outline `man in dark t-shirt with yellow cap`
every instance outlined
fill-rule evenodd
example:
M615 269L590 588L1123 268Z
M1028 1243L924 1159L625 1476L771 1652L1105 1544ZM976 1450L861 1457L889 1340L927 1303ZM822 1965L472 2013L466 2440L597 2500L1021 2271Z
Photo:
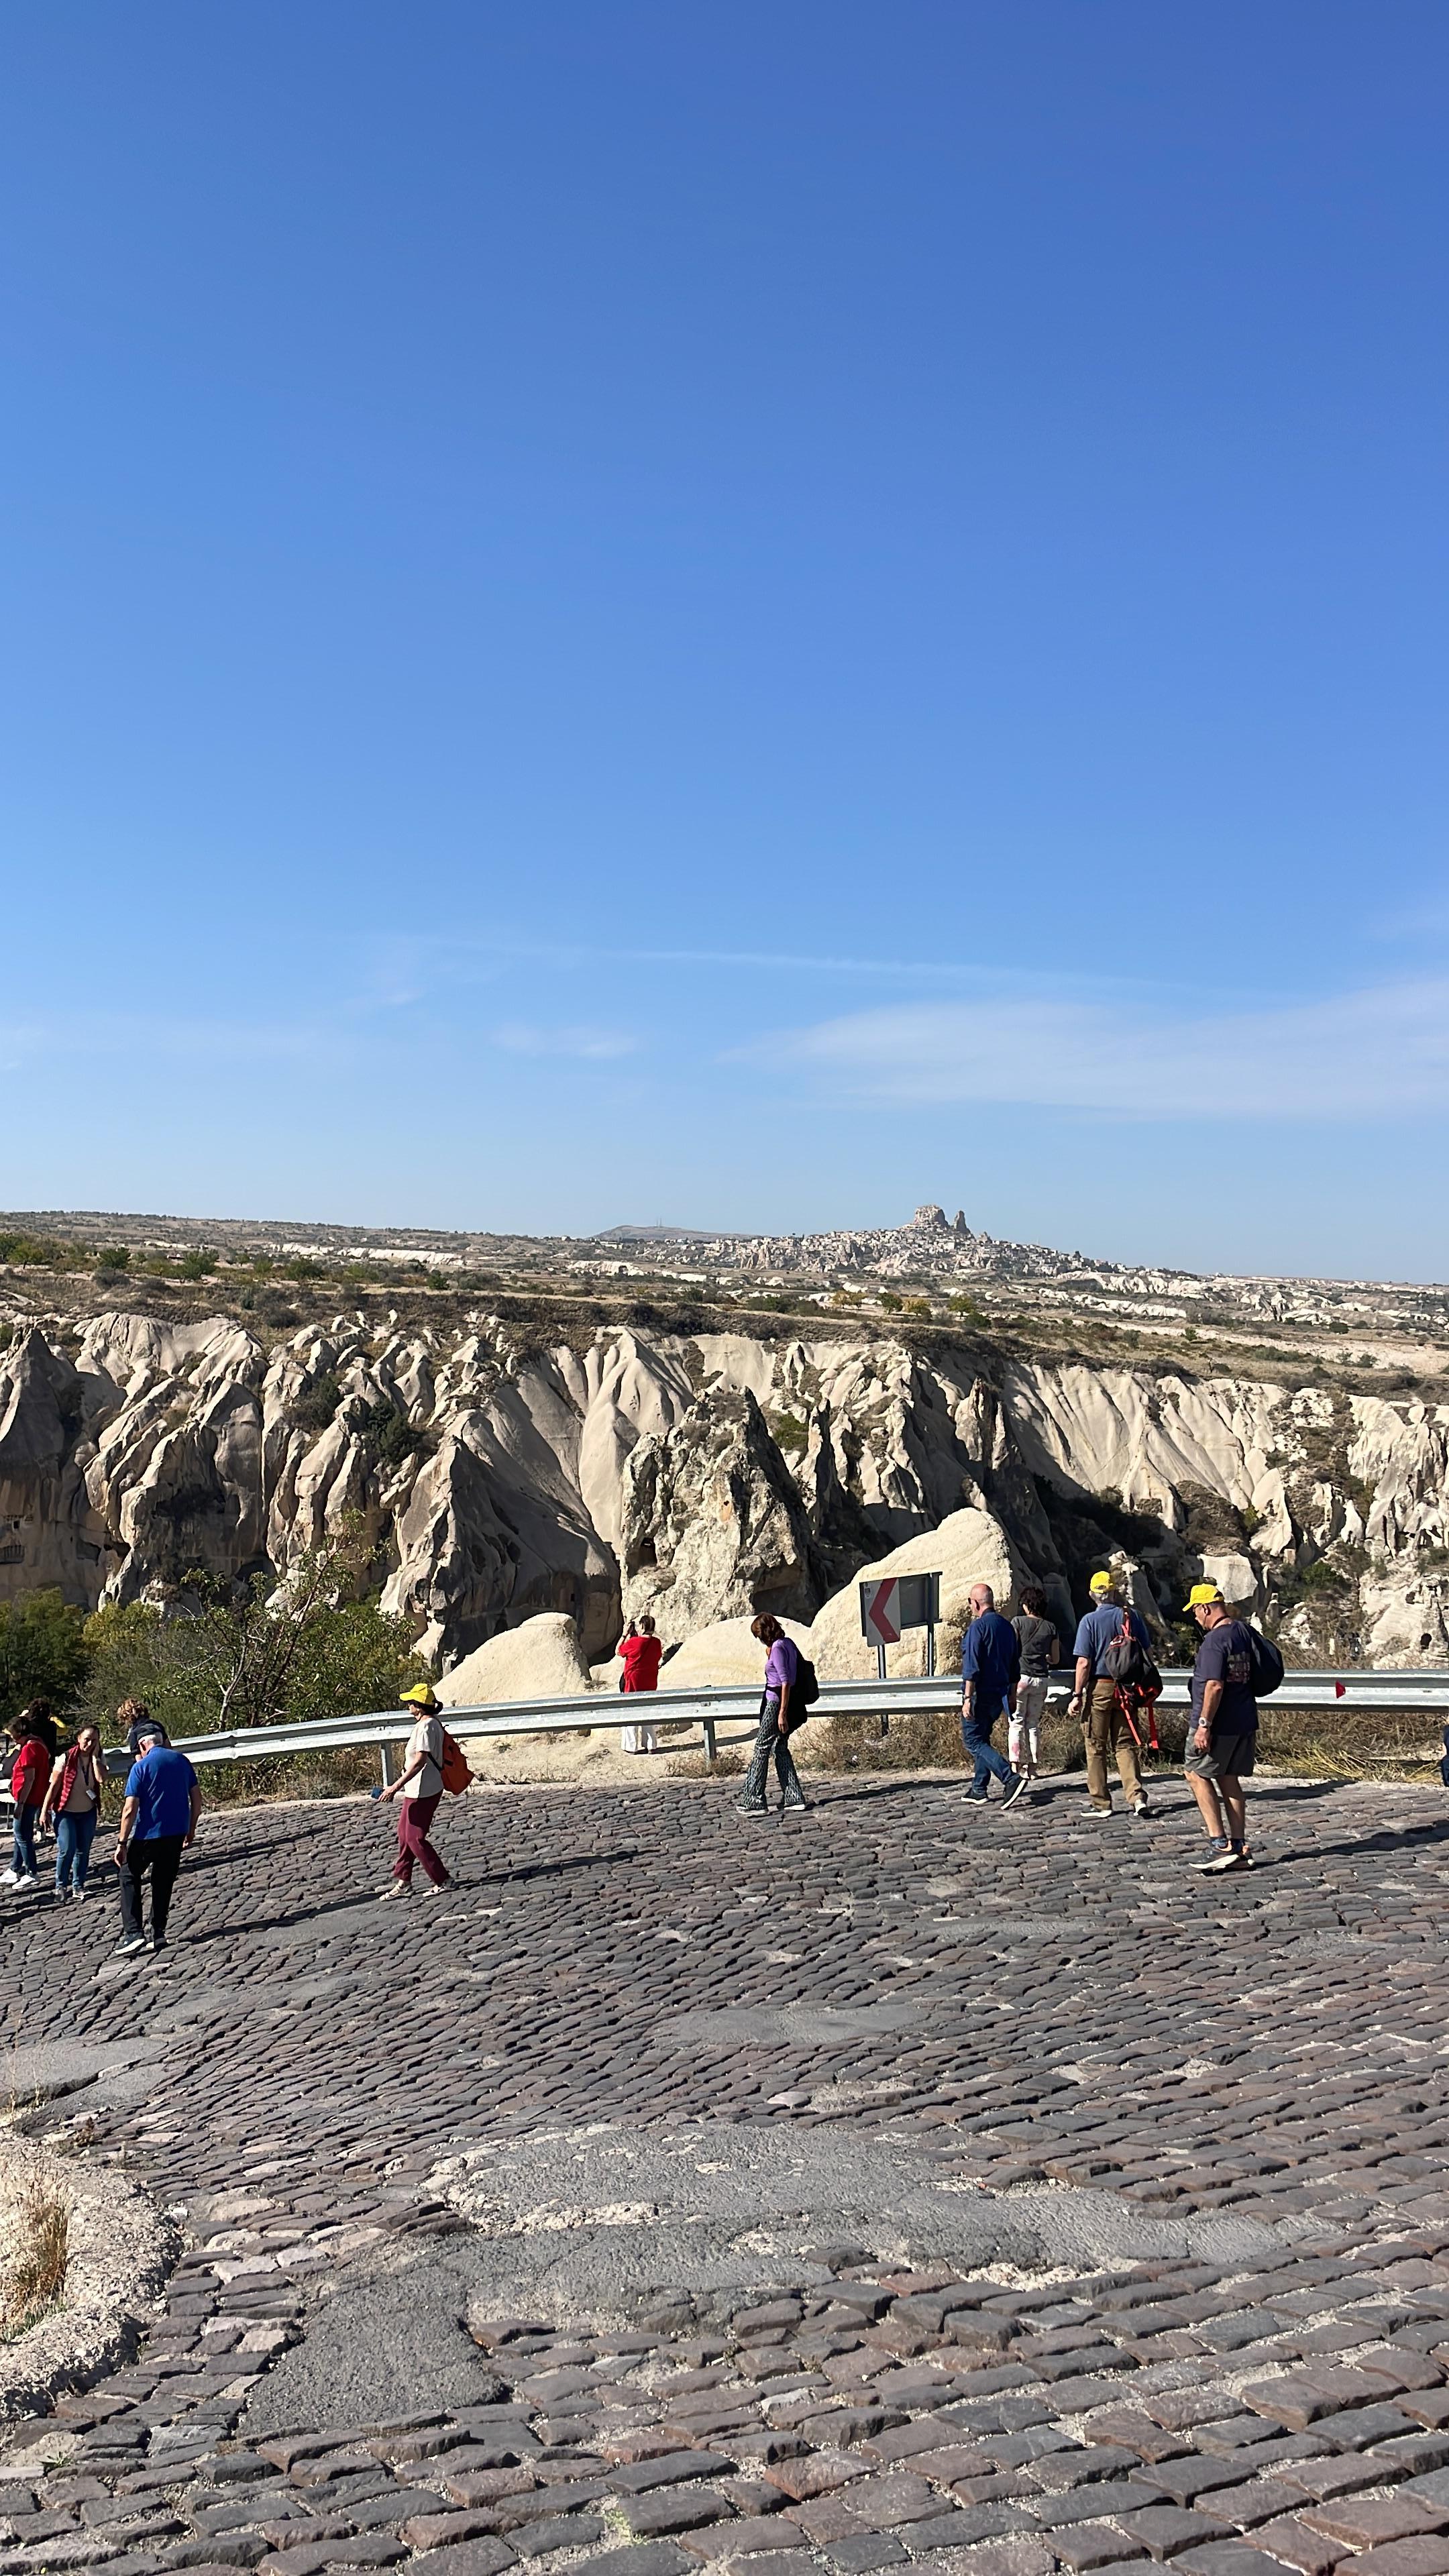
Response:
M1197 1866L1208 1875L1234 1873L1252 1866L1246 1839L1246 1801L1242 1782L1254 1770L1259 1711L1252 1689L1253 1662L1251 1636L1244 1622L1234 1617L1217 1585L1204 1582L1192 1587L1185 1609L1203 1633L1192 1676L1184 1768L1208 1837L1208 1854Z

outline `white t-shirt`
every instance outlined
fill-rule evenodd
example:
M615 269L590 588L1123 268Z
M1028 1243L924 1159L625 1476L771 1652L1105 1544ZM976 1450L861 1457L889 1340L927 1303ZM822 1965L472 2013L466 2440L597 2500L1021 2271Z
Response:
M440 1717L423 1714L413 1728L407 1743L404 1765L405 1772L422 1753L428 1757L416 1775L405 1783L399 1794L406 1799L433 1797L441 1794L443 1786L441 1763L443 1752L443 1727Z

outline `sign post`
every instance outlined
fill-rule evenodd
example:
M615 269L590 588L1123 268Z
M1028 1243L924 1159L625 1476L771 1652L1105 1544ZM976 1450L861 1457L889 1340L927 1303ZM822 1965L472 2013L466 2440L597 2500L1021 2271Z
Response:
M935 1629L939 1619L940 1574L929 1573L860 1581L861 1635L876 1646L878 1680L887 1680L886 1646L897 1641L907 1627L926 1627L926 1675L935 1676ZM879 1721L881 1737L888 1733L889 1719L883 1713Z

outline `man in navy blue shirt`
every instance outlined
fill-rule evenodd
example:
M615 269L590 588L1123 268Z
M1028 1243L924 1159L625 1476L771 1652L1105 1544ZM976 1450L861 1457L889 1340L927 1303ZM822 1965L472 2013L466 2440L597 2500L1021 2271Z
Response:
M1118 1700L1117 1685L1105 1669L1106 1650L1123 1635L1124 1625L1145 1651L1149 1646L1148 1631L1138 1612L1123 1605L1114 1575L1105 1571L1092 1575L1090 1586L1093 1606L1080 1620L1075 1641L1075 1686L1068 1713L1083 1722L1089 1815L1110 1816L1113 1810L1106 1766L1109 1747L1114 1755L1125 1800L1139 1818L1150 1812L1137 1761L1136 1741Z
M124 1932L117 1955L135 1953L147 1947L142 1918L143 1880L149 1870L152 1888L152 1949L164 1950L170 1899L180 1866L182 1850L193 1842L202 1803L196 1775L187 1758L162 1740L158 1727L141 1728L139 1752L128 1776L116 1847Z
M1186 1608L1202 1633L1193 1671L1184 1768L1208 1837L1208 1855L1198 1867L1214 1875L1253 1867L1246 1838L1246 1804L1243 1782L1255 1768L1258 1710L1252 1687L1251 1635L1246 1624L1234 1617L1217 1585L1206 1582L1193 1585Z
M968 1794L975 1802L987 1802L991 1777L1003 1783L1003 1806L1010 1806L1027 1790L1026 1773L1015 1773L991 1742L991 1729L999 1716L1014 1710L1020 1673L1020 1647L1014 1628L995 1611L993 1589L984 1583L973 1586L969 1595L972 1617L962 1641L962 1741L974 1764L972 1789Z

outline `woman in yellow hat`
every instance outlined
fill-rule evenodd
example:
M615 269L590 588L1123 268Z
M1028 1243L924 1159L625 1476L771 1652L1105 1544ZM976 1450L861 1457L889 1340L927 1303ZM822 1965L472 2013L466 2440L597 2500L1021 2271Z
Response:
M400 1704L414 1710L415 1721L406 1746L403 1770L399 1778L381 1793L384 1799L398 1798L397 1856L390 1885L381 1892L384 1900L411 1894L414 1863L420 1862L432 1893L440 1892L453 1883L428 1835L443 1788L444 1733L437 1700L430 1683L422 1682L401 1693Z

